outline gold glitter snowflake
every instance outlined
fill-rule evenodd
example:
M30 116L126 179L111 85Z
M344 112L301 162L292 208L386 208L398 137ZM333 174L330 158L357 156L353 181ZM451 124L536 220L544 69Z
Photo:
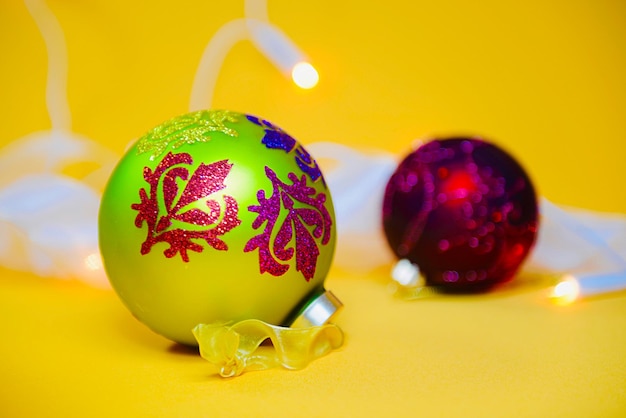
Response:
M201 110L176 117L156 127L139 139L137 146L138 153L142 154L147 152L151 153L150 160L153 160L164 153L168 146L175 149L183 145L210 141L210 132L220 132L232 137L237 137L239 133L235 130L226 126L226 122L236 123L240 114L223 110Z

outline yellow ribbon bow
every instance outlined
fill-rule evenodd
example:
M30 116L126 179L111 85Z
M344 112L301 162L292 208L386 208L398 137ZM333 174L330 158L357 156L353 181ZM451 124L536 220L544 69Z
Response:
M280 365L288 369L294 370L303 368L316 359L325 355L334 349L340 348L344 340L343 333L339 327L333 324L302 328L290 328L272 325L256 319L250 319L233 324L199 324L192 331L199 344L201 357L218 367L221 377L231 377L238 376L247 371L265 370ZM271 344L264 344L268 339Z

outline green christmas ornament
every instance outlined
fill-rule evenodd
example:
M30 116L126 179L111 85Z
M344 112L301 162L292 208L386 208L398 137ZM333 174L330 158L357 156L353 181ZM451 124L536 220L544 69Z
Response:
M155 332L180 343L196 345L192 329L200 323L224 323L256 318L275 325L291 325L295 319L298 325L322 325L341 305L323 286L332 260L336 238L334 212L331 196L318 165L298 142L277 126L254 116L222 110L194 112L174 118L154 128L136 142L121 159L110 178L102 198L99 219L99 241L106 271L112 286L132 313Z

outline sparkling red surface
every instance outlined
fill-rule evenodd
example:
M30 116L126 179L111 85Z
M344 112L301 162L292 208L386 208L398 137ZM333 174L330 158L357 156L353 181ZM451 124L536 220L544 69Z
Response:
M408 259L417 265L428 283L453 292L481 291L512 279L535 242L538 225L537 197L530 179L522 167L507 153L493 144L474 138L451 138L431 141L407 156L399 165L387 184L383 207L383 226L389 245L398 257Z

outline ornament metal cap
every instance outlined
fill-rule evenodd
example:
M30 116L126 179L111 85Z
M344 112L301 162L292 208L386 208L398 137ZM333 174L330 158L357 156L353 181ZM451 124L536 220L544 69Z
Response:
M330 320L343 306L340 300L331 292L327 290L311 300L302 310L291 325L291 328L304 328L323 325L329 322Z

